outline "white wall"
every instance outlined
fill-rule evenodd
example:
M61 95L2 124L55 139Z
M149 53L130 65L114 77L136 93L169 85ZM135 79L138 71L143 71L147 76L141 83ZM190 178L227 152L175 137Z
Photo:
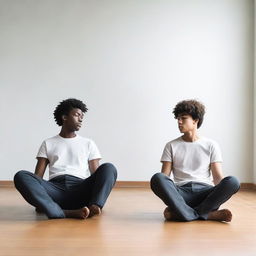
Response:
M254 141L253 160L254 180L254 184L256 184L256 130L255 132L256 124L256 64L255 66L256 60L256 14L255 16L256 10L256 5L254 0L254 95L254 102L253 100L254 106Z
M238 176L242 182L253 182L253 34L254 30L253 1L237 0L139 0L108 0L104 1L52 0L39 1L25 0L0 0L0 114L1 118L0 135L0 180L10 180L18 169L27 169L33 171L36 162L34 158L43 139L57 134L59 130L53 119L52 112L59 101L68 97L76 97L86 102L89 108L85 125L79 133L83 136L93 138L104 157L103 161L113 162L118 168L120 180L149 180L153 173L160 170L159 160L165 143L179 135L176 124L171 112L178 100L196 98L204 102L207 107L207 113L200 134L218 140L223 152L225 173Z

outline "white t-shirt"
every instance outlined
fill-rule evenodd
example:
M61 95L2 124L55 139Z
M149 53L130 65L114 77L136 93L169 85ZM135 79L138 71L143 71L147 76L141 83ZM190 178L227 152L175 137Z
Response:
M100 159L101 157L100 153L95 143L91 140L77 135L73 138L64 138L59 135L50 138L45 140L42 144L38 152L37 157L47 158L49 161L49 179L53 178L60 175L72 175L84 179L90 176L88 161L95 159Z
M202 137L194 142L186 142L180 137L167 143L165 147L161 158L161 162L165 161L172 162L172 168L174 180L178 185L182 185L187 183L191 181L200 182L209 184L213 184L211 179L210 164L216 162L222 162L222 158L220 149L218 145L215 141Z

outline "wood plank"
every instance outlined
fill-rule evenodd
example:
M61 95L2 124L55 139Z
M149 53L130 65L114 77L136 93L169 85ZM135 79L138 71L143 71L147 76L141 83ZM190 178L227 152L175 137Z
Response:
M210 221L195 221L187 223L164 221L162 213L165 207L163 203L148 189L142 188L114 188L100 217L84 220L67 219L57 220L49 220L43 215L36 214L33 208L27 204L14 188L6 187L0 189L0 255L7 256L18 256L85 255L123 256L142 255L162 256L169 255L181 256L186 255L202 255L213 256L217 255L234 256L242 256L256 255L256 207L256 191L240 191L222 206L229 209L233 212L234 218L230 224Z

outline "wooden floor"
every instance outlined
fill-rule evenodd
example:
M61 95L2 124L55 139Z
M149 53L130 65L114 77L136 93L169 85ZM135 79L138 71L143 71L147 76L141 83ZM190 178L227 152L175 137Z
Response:
M234 216L231 224L208 221L196 221L187 223L165 222L162 215L164 205L149 189L133 188L118 188L114 189L100 217L84 220L65 219L57 220L49 220L43 215L36 214L33 208L25 202L13 188L0 188L0 255L7 256L17 255L21 256L54 255L58 256L69 255L75 256L82 255L126 256L137 255L152 255L159 256L172 255L176 256L183 255L203 255L210 256L214 255L241 256L256 256L256 191L241 191L223 206L227 207L232 210Z

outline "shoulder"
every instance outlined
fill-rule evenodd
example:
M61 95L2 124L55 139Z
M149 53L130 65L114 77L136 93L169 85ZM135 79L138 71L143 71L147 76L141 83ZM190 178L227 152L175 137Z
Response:
M48 153L50 149L51 150L53 146L57 144L57 136L53 136L55 137L51 137L46 139L42 142L40 147L38 153L37 157L42 157L46 158L47 154L47 151Z
M165 150L172 150L172 149L177 147L178 146L182 143L182 141L181 137L179 137L166 143L165 148Z
M203 142L210 144L216 144L218 143L214 140L206 137L202 137L199 139Z
M201 137L200 142L201 143L208 146L210 148L214 148L219 147L219 144L214 140L209 138L203 137Z
M50 137L44 140L43 140L42 144L47 144L55 141L58 140L58 135L55 136L51 137Z
M94 141L90 138L85 137L78 135L77 134L77 139L84 142L89 142L87 143Z
M87 145L91 145L96 143L90 138L83 137L79 135L77 135L77 140Z
M182 141L181 137L179 137L177 138L172 140L166 143L166 147L168 144L168 146L172 146L178 144L180 144Z

